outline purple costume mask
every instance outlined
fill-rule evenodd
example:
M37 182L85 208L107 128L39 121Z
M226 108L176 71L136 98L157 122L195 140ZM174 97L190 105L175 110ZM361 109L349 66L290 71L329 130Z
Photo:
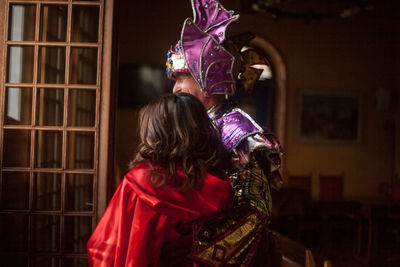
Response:
M225 39L225 31L228 24L238 18L238 15L233 15L233 11L227 11L218 1L212 0L191 0L194 19L187 18L184 23L180 40L173 51L171 49L167 55L167 74L168 78L173 79L176 72L190 71L189 72L199 85L203 93L207 96L213 94L234 94L234 86L236 78L232 73L234 61L234 56L227 51L221 44Z

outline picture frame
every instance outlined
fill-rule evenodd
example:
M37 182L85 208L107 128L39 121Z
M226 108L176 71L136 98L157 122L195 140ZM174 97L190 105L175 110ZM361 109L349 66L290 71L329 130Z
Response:
M304 143L349 144L360 144L362 140L362 95L354 92L332 92L310 91L301 91L298 98L297 123L297 138L299 142Z

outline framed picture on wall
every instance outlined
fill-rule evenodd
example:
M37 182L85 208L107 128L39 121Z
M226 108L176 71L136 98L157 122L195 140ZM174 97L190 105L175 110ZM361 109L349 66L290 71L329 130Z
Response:
M360 94L354 93L330 92L302 91L299 95L298 103L297 122L297 137L298 141L308 143L350 143L357 144L361 143L362 107L362 98Z

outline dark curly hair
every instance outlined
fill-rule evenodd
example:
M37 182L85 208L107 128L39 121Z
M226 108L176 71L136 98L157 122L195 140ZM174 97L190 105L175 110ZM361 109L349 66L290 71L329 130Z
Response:
M155 187L160 187L169 184L173 184L178 185L180 190L185 190L202 186L207 172L217 175L221 175L230 168L230 158L227 151L221 146L219 135L201 102L195 97L187 93L166 94L157 100L150 103L141 109L139 113L140 142L135 159L131 162L130 167L134 166L138 163L144 160L148 160L153 168L151 178L152 182ZM188 176L182 181L177 181L175 173L180 170Z

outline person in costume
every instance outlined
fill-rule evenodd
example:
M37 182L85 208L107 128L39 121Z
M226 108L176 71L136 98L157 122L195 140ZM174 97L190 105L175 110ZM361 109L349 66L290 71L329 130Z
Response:
M175 81L173 93L186 92L195 96L202 102L220 135L221 143L230 154L235 164L235 172L231 175L233 188L235 193L235 209L195 226L195 242L190 257L207 264L214 266L280 266L280 253L275 250L276 245L267 228L271 217L272 204L270 190L271 185L280 180L279 170L281 162L282 147L274 134L260 126L245 112L227 100L227 96L234 94L236 81L240 72L244 90L251 91L262 71L251 68L251 64L258 64L262 57L253 50L241 51L243 46L255 37L250 33L226 39L225 33L226 27L240 17L232 11L227 11L217 0L192 0L193 19L187 18L183 25L180 39L174 48L167 52L167 77ZM269 251L272 256L267 259L265 255Z
M193 241L192 227L194 222L232 207L233 199L230 178L224 175L228 162L220 145L218 135L202 104L190 94L180 93L164 96L140 110L140 143L137 154L132 163L133 167L122 181L87 244L89 266L198 266L188 258Z

